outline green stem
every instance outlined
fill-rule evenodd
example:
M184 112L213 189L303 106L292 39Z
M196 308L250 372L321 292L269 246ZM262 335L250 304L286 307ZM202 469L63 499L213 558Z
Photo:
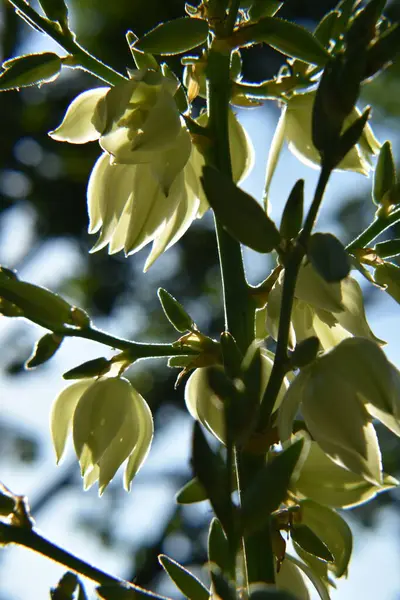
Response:
M270 417L286 372L288 360L287 352L288 346L293 302L297 278L301 263L306 251L308 241L319 212L325 189L331 173L331 169L327 167L322 167L313 200L302 230L297 241L290 254L285 267L279 323L276 352L272 370L263 398L260 411L259 427L260 431L268 430Z
M400 209L397 209L385 218L380 217L376 217L374 221L358 236L353 241L347 245L346 249L350 252L356 249L366 247L377 237L390 227L399 221L400 221Z
M1 522L0 525L0 540L2 544L7 544L14 543L23 546L43 555L65 566L75 572L102 585L122 586L138 592L143 595L143 589L131 583L108 574L73 555L41 536L32 529L17 526ZM146 595L158 599L161 597L145 590Z
M229 11L226 19L225 26L225 31L227 36L230 36L232 33L235 25L239 10L240 6L240 0L231 0Z
M164 344L148 343L140 343L113 336L99 329L92 327L79 329L66 328L56 332L65 337L77 337L91 340L108 346L117 349L124 351L128 351L131 356L136 359L152 358L198 354L198 352L184 345L176 347L175 343Z
M82 47L74 40L73 35L66 35L57 24L41 16L28 4L23 0L7 0L13 5L17 12L23 15L30 21L62 47L65 51L73 56L75 60L76 66L94 75L108 84L113 85L126 81L125 77L93 56Z

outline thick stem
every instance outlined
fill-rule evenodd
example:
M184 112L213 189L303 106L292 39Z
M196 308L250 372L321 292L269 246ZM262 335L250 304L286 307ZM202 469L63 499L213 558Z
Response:
M125 77L90 54L75 41L72 35L66 35L57 24L52 22L38 14L25 0L8 0L12 4L18 13L20 13L61 46L65 51L73 56L75 60L76 66L94 75L108 84L113 85L126 81Z
M71 554L43 537L31 529L16 526L2 522L0 524L0 539L2 544L14 543L23 546L41 554L46 557L65 566L75 572L102 585L120 585L137 591L143 593L142 588L111 575L99 569ZM146 590L146 594L158 599L161 597Z

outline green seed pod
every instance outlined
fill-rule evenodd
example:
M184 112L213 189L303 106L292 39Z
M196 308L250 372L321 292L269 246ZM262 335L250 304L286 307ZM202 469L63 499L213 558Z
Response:
M176 330L182 333L186 331L191 331L196 328L194 321L179 302L163 288L159 288L157 293L164 312L167 318Z
M53 333L48 333L39 340L36 344L31 356L26 363L26 368L30 369L38 366L49 360L57 351L61 345L64 338L60 336Z

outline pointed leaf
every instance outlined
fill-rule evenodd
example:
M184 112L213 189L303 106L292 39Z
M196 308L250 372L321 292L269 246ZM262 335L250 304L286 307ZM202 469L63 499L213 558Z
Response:
M196 577L177 562L165 555L159 555L158 560L164 569L180 591L190 600L209 600L210 592Z
M250 195L238 188L228 176L213 168L205 166L203 170L203 175L201 179L206 196L217 218L230 234L243 244L260 253L269 253L281 243L280 235L274 223L266 214L261 207Z
M251 531L255 531L263 527L272 512L278 509L281 503L286 499L289 486L294 479L298 476L299 466L303 461L308 450L308 442L305 444L305 438L301 437L278 454L268 463L259 472L243 495L241 514L243 530L247 532Z
M207 500L208 498L207 494L204 488L200 483L197 478L193 478L193 479L183 486L176 496L176 502L180 504L190 504L199 502Z
M364 78L367 79L371 77L391 64L394 60L400 51L400 23L396 22L388 30L384 32L382 36L369 47L366 54L366 64Z
M63 374L63 378L66 380L79 379L94 377L102 375L106 373L110 369L111 365L110 361L103 357L98 358L87 361Z
M319 595L321 600L331 600L327 585L324 582L317 573L316 573L307 565L293 556L287 554L285 558L298 567L308 578L312 583L317 591Z
M167 318L175 329L180 332L192 331L195 327L195 324L193 320L180 303L168 292L164 288L159 288L157 293L164 312Z
M348 153L357 143L360 139L370 115L370 107L367 107L359 118L352 123L344 132L341 136L339 142L332 155L334 163L332 166L336 166L345 158Z
M96 591L100 598L107 600L138 600L138 598L157 600L170 600L170 599L142 588L134 584L125 585L122 581L121 584L107 585L103 585L96 588Z
M329 233L315 233L310 238L307 250L307 257L315 269L324 280L329 283L337 283L347 277L350 271L350 260L346 250L342 244L336 237Z
M377 266L375 270L374 275L375 280L378 284L386 286L385 291L390 295L400 304L400 267L388 262L384 262L386 263Z
M328 548L308 526L300 524L294 526L291 530L291 537L303 550L327 562L333 562L334 558Z
M48 52L20 56L4 62L2 66L4 70L0 75L0 91L5 91L33 85L38 85L52 81L59 75L62 65L60 57L54 53Z
M301 229L303 218L304 196L304 180L300 179L295 184L291 191L283 212L280 227L280 232L283 238L287 240L295 238Z
M68 21L68 9L66 4L64 0L39 0L40 6L42 7L43 11L48 19L58 22L63 25L67 25Z
M283 2L279 0L253 0L250 8L248 12L251 20L256 21L263 17L273 17L279 10L283 6Z
M133 48L142 52L157 54L169 55L182 53L192 49L206 42L208 34L208 26L207 21L199 18L181 17L158 25L133 44Z
M30 369L38 366L46 362L56 353L60 346L64 338L58 335L49 333L42 337L36 344L31 356L26 363L26 368Z
M218 519L214 518L210 525L208 540L208 556L209 562L216 564L220 568L222 573L229 573L230 569L230 553L228 541L224 531L220 522Z
M377 243L374 249L375 253L381 258L388 258L395 257L400 255L400 238L397 239L389 240L381 243Z
M372 195L374 203L379 206L383 199L386 193L392 189L396 183L396 169L390 141L386 141L382 146L379 155L374 175Z
M324 47L329 47L331 39L333 39L335 34L335 28L337 24L337 21L340 16L339 11L335 10L334 11L328 12L321 20L318 24L314 32L315 37Z
M210 566L210 570L212 585L216 596L224 600L237 600L237 596L235 588L232 582L224 576L220 569L216 565L212 564Z

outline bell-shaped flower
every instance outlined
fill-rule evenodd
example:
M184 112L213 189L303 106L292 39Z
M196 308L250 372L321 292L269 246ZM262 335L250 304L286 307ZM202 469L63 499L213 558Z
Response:
M344 340L352 335L366 338L380 344L385 343L374 335L369 326L366 318L361 288L356 280L349 276L337 283L328 283L319 275L310 263L301 265L296 286L291 318L291 346L311 336L315 336L319 338L322 349L327 350ZM282 271L271 291L268 298L266 327L269 333L276 341L278 332L279 319L283 285L284 271Z
M308 498L316 502L335 508L348 508L358 506L369 501L380 493L398 486L399 482L394 478L388 475L383 475L383 482L379 486L366 480L361 476L340 466L325 453L315 441L310 444L309 452L302 466L299 476L290 490L297 499Z
M224 402L210 387L208 379L208 371L209 367L197 368L191 375L186 383L185 392L185 400L188 410L192 417L200 422L222 443L226 443L226 431ZM266 350L261 349L262 368L260 398L260 403L266 387L272 370L273 363ZM279 405L285 393L287 386L286 378L281 387L276 403L275 410Z
M395 433L400 436L400 375L393 365L387 360L382 350L373 342L365 338L349 338L302 369L290 386L279 409L278 423L281 439L285 440L290 437L294 418L300 409L309 432L324 452L340 465L359 475L375 485L382 486L382 481L380 451L374 428L371 421L374 416Z
M193 143L178 111L174 98L177 83L155 71L140 70L130 72L131 80L111 88L98 88L82 93L71 103L60 126L49 135L55 140L81 144L98 139L103 152L95 164L89 180L88 191L89 233L101 233L92 251L108 246L110 254L123 250L126 255L136 252L152 241L153 247L145 265L146 271L159 255L180 239L195 218L200 218L209 207L201 188L200 179L204 159ZM232 162L235 181L242 180L251 164L252 154L248 138L232 112L229 118Z
M300 161L309 166L317 168L320 164L320 156L312 141L312 113L316 90L294 95L282 106L281 115L271 144L266 171L266 197L285 140L287 141L289 149ZM375 137L369 124L367 123L358 142L348 153L338 165L337 169L354 171L367 176L372 169L371 158L379 152L380 144ZM345 120L343 130L347 129L362 113L355 107Z
M84 380L76 382L63 390L54 402L51 414L51 432L58 462L64 453L68 432L72 429L75 450L79 460L85 488L90 488L98 479L100 495L112 479L120 466L127 459L124 477L125 488L129 491L132 480L142 465L149 451L153 435L153 421L151 412L145 400L132 386L128 380L118 377L104 377L96 380Z

